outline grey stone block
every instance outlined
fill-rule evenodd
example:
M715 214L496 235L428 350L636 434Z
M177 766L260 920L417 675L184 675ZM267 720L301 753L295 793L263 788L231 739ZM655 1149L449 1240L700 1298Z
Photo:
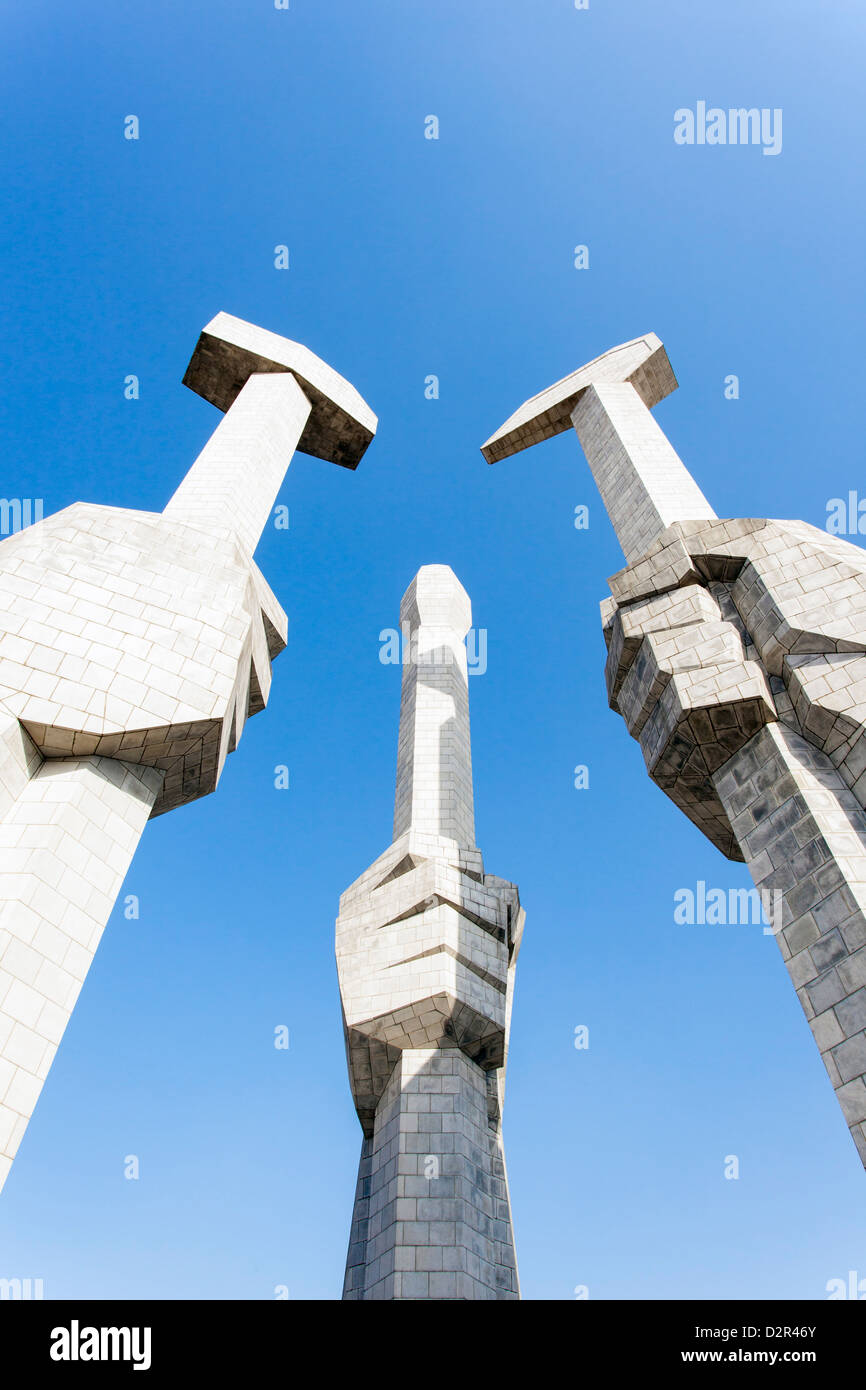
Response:
M843 1083L850 1082L856 1078L861 1078L866 1069L866 1033L860 1033L840 1044L834 1048L832 1054Z

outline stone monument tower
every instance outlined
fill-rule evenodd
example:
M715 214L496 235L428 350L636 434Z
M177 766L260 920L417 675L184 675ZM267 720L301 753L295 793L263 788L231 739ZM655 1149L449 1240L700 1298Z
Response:
M428 565L420 570L403 597L399 616L405 639L393 843L342 896L336 932L336 949L350 1080L363 1138L343 1296L350 1300L518 1299L519 1295L501 1132L501 1119L514 974L524 918L515 885L486 873L475 841L465 637L471 626L470 599L448 566Z
M203 330L183 381L224 412L224 418L161 514L76 503L0 544L0 1188L4 1183L147 820L215 790L226 756L235 749L247 718L264 708L271 684L271 660L285 647L286 617L252 557L295 449L354 469L374 434L377 419L352 387L306 348L221 312Z
M653 333L609 351L525 403L481 448L490 464L574 426L628 564L608 581L612 596L602 602L608 698L639 743L650 777L729 859L745 861L765 901L780 903L771 926L862 1161L866 1162L866 552L801 521L718 518L651 414L651 408L678 386L663 346Z

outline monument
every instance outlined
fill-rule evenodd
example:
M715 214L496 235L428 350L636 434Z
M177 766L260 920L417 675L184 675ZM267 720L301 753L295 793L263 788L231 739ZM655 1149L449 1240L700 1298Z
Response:
M336 930L336 950L350 1081L363 1137L343 1295L346 1300L518 1299L519 1295L501 1132L501 1121L514 975L524 919L515 885L487 873L475 841L465 637L471 626L471 602L448 566L422 566L403 597L400 613L404 641L393 843L342 896Z
M252 557L295 449L355 469L376 430L376 418L352 386L306 348L221 312L203 330L183 381L225 415L162 514L77 503L4 540L0 546L0 1188L5 1180L147 820L213 791L248 717L265 708L270 688L272 659L285 647L286 617Z
M628 564L609 581L612 596L601 603L607 653L606 678L609 701L639 742L650 777L729 859L746 861L758 889L782 906L771 926L861 1158L866 1165L866 626L866 554L858 547L797 520L719 519L650 413L678 385L663 346L651 333L609 351L527 402L481 448L490 464L574 426Z

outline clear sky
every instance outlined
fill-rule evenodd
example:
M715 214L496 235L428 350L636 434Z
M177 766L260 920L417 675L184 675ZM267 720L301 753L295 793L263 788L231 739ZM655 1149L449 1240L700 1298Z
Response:
M379 661L379 638L420 564L450 563L488 634L488 670L470 680L477 833L488 871L518 882L527 916L516 994L504 1129L523 1296L533 1299L686 1297L824 1297L827 1280L866 1270L863 1172L776 945L759 927L678 926L673 899L678 888L748 886L745 866L728 863L648 780L639 748L606 704L598 603L623 560L573 433L489 468L478 446L524 399L611 346L652 330L664 340L681 386L655 413L720 515L794 517L824 526L828 499L866 488L862 444L863 329L862 6L794 0L596 0L579 12L570 0L290 0L138 0L138 4L1 2L3 495L44 499L46 514L79 500L160 511L220 417L180 383L200 328L221 308L306 344L355 384L381 418L379 433L355 474L299 454L281 491L292 525L267 531L256 556L291 619L267 711L250 722L215 794L149 824L0 1201L0 1276L44 1278L46 1297L270 1298L284 1284L293 1298L339 1298L361 1136L347 1082L332 938L339 895L390 842L400 673ZM675 144L674 112L699 103L783 110L783 149ZM140 897L139 920L123 917L124 895ZM589 766L589 789L573 788L574 765ZM140 400L124 399L126 375L140 377ZM288 1052L273 1048L276 1026L291 1030ZM580 503L591 508L588 531L572 526ZM139 1156L140 1180L123 1177L128 1154ZM724 398L729 373L740 377L740 399ZM289 246L289 270L274 268L276 246ZM129 114L140 118L140 139L123 138ZM574 246L589 247L589 268L575 269ZM290 788L274 788L278 764L290 767ZM724 1178L726 1155L739 1157L739 1179ZM439 140L424 139L427 116L439 117ZM589 1049L574 1048L576 1026L589 1027Z

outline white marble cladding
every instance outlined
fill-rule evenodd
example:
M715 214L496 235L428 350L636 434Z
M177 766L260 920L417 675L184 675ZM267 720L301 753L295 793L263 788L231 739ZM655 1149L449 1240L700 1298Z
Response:
M559 431L566 404L628 564L609 581L612 596L600 605L608 655L605 673L609 701L641 746L647 769L655 782L726 856L748 862L757 886L784 899L783 921L772 925L862 1160L866 1165L866 928L863 914L866 852L866 557L862 549L801 522L717 517L647 408L676 386L661 343L645 341L656 384L628 374L634 342L609 352L528 402L481 448L490 463Z
M465 638L471 626L471 607L465 592L447 565L423 566L403 597L400 612L402 630L409 633L409 658L403 666L394 827L394 839L409 829L453 840L466 847L474 845L474 819Z
M401 606L401 621L410 638L409 658L404 664L393 843L340 898L336 948L351 1087L364 1135L344 1297L354 1299L518 1298L500 1125L514 974L524 917L515 885L485 872L474 831L465 636L471 625L470 600L446 566L425 566L411 583ZM422 1153L436 1171L439 1188L419 1168Z
M351 384L305 346L221 311L204 327L184 377L184 384L227 413L251 377L269 374L292 375L311 408L296 446L299 451L354 470L376 432L378 418Z
M639 741L652 778L726 855L747 861L757 887L782 900L783 918L772 926L862 1161L866 1164L866 695L866 556L861 549L800 522L719 519L678 523L666 529L639 560L611 579L613 598L602 605L608 652L606 675L610 702Z
M633 386L646 406L652 407L677 388L677 383L662 342L653 332L609 350L527 401L482 446L482 453L489 464L493 463L569 429L574 409L587 387L600 384L626 382Z
M505 1006L509 962L518 926L519 902L514 887L488 886L482 868L469 872L450 842L440 841L431 857L429 839L407 831L341 899L337 930L337 954L346 1027L396 1048L434 1046L451 1038L486 1065L500 1065L504 1056Z
M674 521L716 517L713 510L633 385L623 382L593 384L583 393L572 414L572 420L603 501L628 562L641 557L664 529Z
M654 333L612 348L525 403L482 447L483 456L491 463L533 445L566 428L569 418L577 433L617 537L629 563L637 561L672 522L715 518L716 514L651 414L650 408L676 389L677 383L662 342Z
M233 534L251 557L262 534L293 453L310 414L311 404L291 373L252 375L248 380L166 506L163 515L172 520L190 522L217 532L223 530Z
M866 1165L866 815L823 752L781 721L764 728L715 775L714 782L755 881L770 902L777 892L783 902L776 938L862 1162Z
M92 757L42 760L32 747L24 745L18 721L6 720L2 740L2 790L18 782L22 752L30 775L13 798L5 795L0 830L0 1188L4 1182L96 950L111 909L161 785L162 774L155 769L134 767L115 759Z
M363 1144L343 1295L347 1301L410 1300L416 1301L516 1300L519 1294L508 1189L500 1131L489 1117L489 1076L457 1050L407 1050L400 1053L377 1111L373 1135Z
M0 698L6 710L18 717L44 755L99 754L157 767L166 774L156 814L214 789L227 753L236 746L248 715L264 708L270 688L272 658L285 646L286 617L260 573L229 533L220 534L160 515L77 503L2 542L0 553Z
M219 314L200 339L185 380L228 412L162 515L78 503L10 537L0 545L0 1180L4 1180L147 819L214 790L227 754L235 749L248 716L263 710L270 690L272 658L285 646L286 617L251 557L299 438L321 455L354 468L375 431L376 419L352 387L305 348ZM302 366L315 407L311 425L311 403L289 369Z

